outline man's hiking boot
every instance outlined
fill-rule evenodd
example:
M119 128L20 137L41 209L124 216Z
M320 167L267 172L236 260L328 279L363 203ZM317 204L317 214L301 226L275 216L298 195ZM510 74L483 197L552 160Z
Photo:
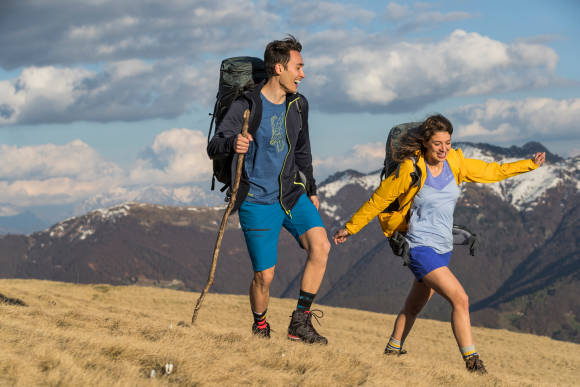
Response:
M270 338L270 324L266 322L266 324L265 328L260 329L256 323L254 322L252 327L252 331L253 335L264 338Z
M288 340L301 341L312 344L312 343L327 344L328 340L316 331L312 324L312 317L315 317L318 323L318 319L323 317L323 312L318 310L306 311L295 310L292 314L290 323L288 329ZM314 312L320 312L320 315L315 314Z
M407 351L403 349L399 350L395 350L387 348L385 348L384 354L390 356L399 356L407 354Z
M479 355L474 355L465 360L466 365L466 369L471 372L479 374L486 374L487 372L482 360L480 360Z

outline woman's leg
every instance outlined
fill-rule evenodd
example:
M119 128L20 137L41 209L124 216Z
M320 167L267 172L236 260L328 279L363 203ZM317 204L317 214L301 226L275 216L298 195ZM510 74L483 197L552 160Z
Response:
M403 308L399 313L396 319L391 337L403 343L410 331L415 321L417 316L429 300L433 293L433 289L429 288L424 282L419 282L415 279L406 300Z
M473 345L472 333L471 328L469 310L469 302L468 297L462 286L458 280L449 269L448 267L441 267L429 273L422 279L425 285L433 289L450 303L452 307L451 322L454 335L460 348L468 347Z

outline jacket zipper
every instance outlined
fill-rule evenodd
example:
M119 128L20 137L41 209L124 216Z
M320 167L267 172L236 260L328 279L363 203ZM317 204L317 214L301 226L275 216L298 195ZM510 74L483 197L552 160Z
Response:
M288 135L287 126L287 118L291 105L299 99L299 97L290 102L287 107L286 111L284 124L285 128L285 132L288 145L288 151L284 159L283 165L279 176L280 190L280 203L283 209L287 215L291 216L290 210L286 209L283 203L283 191L282 176L288 156L291 150L291 143Z

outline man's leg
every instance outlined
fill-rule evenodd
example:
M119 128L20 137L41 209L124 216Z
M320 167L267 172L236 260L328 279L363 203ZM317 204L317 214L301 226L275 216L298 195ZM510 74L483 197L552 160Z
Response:
M254 323L251 331L256 335L264 337L270 337L270 327L266 320L266 314L269 301L269 291L274 275L277 258L277 249L278 239L282 224L284 214L279 205L262 205L244 202L240 208L239 213L240 224L244 233L246 243L254 271L254 276L250 285L249 294Z
M301 282L301 290L315 295L318 291L325 273L328 255L330 250L330 243L327 236L326 230L322 227L314 227L303 233L299 238L308 255Z
M254 323L252 329L253 333L259 336L269 337L269 325L266 321L266 315L269 302L270 292L270 286L274 277L275 267L270 268L259 272L254 272L254 276L250 286L249 294L251 307L254 319Z
M291 340L313 343L328 344L327 339L319 334L312 325L312 316L321 317L309 311L324 276L330 246L325 229L322 227L313 227L301 235L299 239L302 245L306 250L308 255L301 281L300 293L296 309L292 314L292 318L288 330L288 338Z
M292 216L285 217L284 226L299 242L302 247L306 250L308 255L304 270L302 274L300 292L296 310L292 314L292 318L288 330L288 338L292 340L298 340L310 343L327 343L327 339L317 333L312 324L311 319L319 315L310 313L310 308L324 276L330 246L324 225L316 208L306 195L302 195L292 210Z
M270 268L259 272L254 272L254 276L250 286L250 303L253 311L260 313L267 309L269 302L269 291L271 283L274 277L275 267Z

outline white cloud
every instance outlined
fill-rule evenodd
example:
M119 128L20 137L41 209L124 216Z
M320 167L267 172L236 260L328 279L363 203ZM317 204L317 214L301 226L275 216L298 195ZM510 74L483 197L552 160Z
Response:
M350 21L355 21L361 23L369 23L376 17L375 13L351 4L347 4L325 1L318 1L300 2L290 1L285 3L292 7L291 12L291 17L294 22L300 25L316 25L318 26L327 24L335 26L340 26Z
M304 83L305 94L316 101L315 105L325 111L409 112L418 110L430 103L453 96L484 95L495 92L502 92L547 86L557 80L554 72L558 57L554 50L545 46L521 43L507 44L476 33L457 30L441 41L432 43L403 42L391 44L377 37L364 41L364 34L350 36L346 45L340 38L330 37L325 33L318 34L311 38L316 47L311 64L305 69L307 77ZM313 74L313 86L309 84L309 74ZM341 44L345 46L340 51L335 48Z
M385 155L385 143L377 143L359 144L355 145L347 154L333 156L323 159L314 159L313 164L315 174L319 180L320 178L324 179L329 175L337 171L351 169L361 172L369 172L382 169Z
M125 60L134 58L159 60L169 57L187 59L190 63L192 58L200 58L210 53L221 54L246 48L253 48L255 42L261 42L280 21L280 17L262 4L243 0L142 0L137 7L131 0L105 1L82 1L52 0L48 2L12 1L2 8L3 19L0 25L0 45L4 51L0 59L0 66L9 69L32 65L40 67L51 65L65 65Z
M13 17L0 24L0 43L3 48L0 65L7 69L25 65L17 79L0 82L0 125L66 123L80 120L101 122L146 120L153 118L172 118L190 111L194 104L212 106L217 88L220 57L244 54L261 56L264 44L274 37L281 37L280 30L301 24L307 77L301 87L309 98L313 109L329 112L355 112L388 113L415 112L430 104L450 97L481 95L546 87L558 81L555 74L558 56L554 50L535 41L518 40L508 44L478 33L458 30L437 41L415 41L364 30L360 25L375 20L374 13L357 5L328 1L317 1L308 3L229 0L168 0L162 4L155 0L145 0L136 8L127 0L114 1L72 2L51 0L50 6L37 2L13 2L4 10ZM401 5L391 1L386 8L386 15L399 23L431 25L475 16L459 11L442 13L425 4ZM99 63L98 70L73 67L79 63ZM29 15L40 15L53 23L42 23ZM60 10L65 5L68 11L65 18ZM37 21L35 29L22 30Z
M103 160L97 152L81 140L75 140L67 144L61 145L48 144L42 145L17 147L19 146L0 145L0 179L7 180L40 178L51 178L68 177L83 180L92 180L102 176L113 176L120 173L120 169L113 163Z
M15 81L0 81L0 106L4 106L10 110L5 114L0 113L0 124L12 124L26 121L26 117L46 116L58 112L62 114L82 94L79 90L83 80L95 75L86 69L61 69L50 66L42 68L31 67L24 69Z
M212 164L206 152L207 138L202 132L188 129L172 129L159 134L150 148L137 162L136 166L130 173L130 179L133 184L147 184L151 182L158 184L179 184L206 180L209 186L212 170Z
M520 143L533 140L535 141L574 138L578 137L580 118L580 98L559 100L547 98L529 98L515 101L510 100L490 99L483 104L468 105L450 112L450 116L456 128L455 137L464 140L478 140L492 137L495 141L510 143L516 141Z
M148 150L129 168L123 169L112 162L103 159L99 153L79 139L63 145L47 144L32 146L18 146L0 145L0 213L7 213L7 208L19 208L36 205L71 204L83 202L90 206L92 202L107 203L121 198L125 200L142 200L152 202L159 200L166 203L181 204L189 202L208 204L216 202L216 198L222 195L205 193L205 187L210 187L212 166L205 150L207 139L202 132L186 129L173 129L162 132L157 136ZM197 182L202 188L196 187Z
M431 10L432 5L425 3L415 3L412 8L407 5L401 5L391 1L386 7L384 15L386 19L393 23L398 32L405 32L421 30L429 30L434 28L443 23L467 19L475 17L477 15L461 11L453 11L446 13Z
M408 6L399 4L394 2L390 2L387 6L386 10L385 15L389 20L400 20L406 18L410 15L410 11Z
M79 68L29 67L22 70L19 77L12 81L0 81L0 125L73 122L81 120L105 122L117 120L131 121L162 117L174 117L189 111L194 101L207 105L214 97L219 75L219 63L211 64L210 68L215 68L214 73L198 69L179 61L169 60L151 63L140 60L133 59L106 64L100 73Z
M0 145L0 202L20 207L25 206L70 203L106 189L122 180L122 170L113 163L103 160L99 154L82 141L76 140L64 145L56 145L50 144L20 147L4 145Z

